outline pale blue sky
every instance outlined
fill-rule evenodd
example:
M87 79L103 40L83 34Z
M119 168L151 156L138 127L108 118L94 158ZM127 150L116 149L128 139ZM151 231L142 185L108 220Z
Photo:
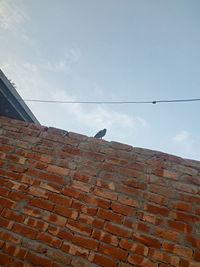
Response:
M97 101L106 100L128 101L193 98L200 98L200 0L194 0L70 0L0 0L0 67L8 77L14 81L18 91L23 98L30 99ZM41 123L48 126L52 126L92 136L99 130L103 128L109 129L104 139L126 143L135 146L157 150L189 158L200 160L199 119L200 102L172 104L140 105L96 105L31 103L27 104Z

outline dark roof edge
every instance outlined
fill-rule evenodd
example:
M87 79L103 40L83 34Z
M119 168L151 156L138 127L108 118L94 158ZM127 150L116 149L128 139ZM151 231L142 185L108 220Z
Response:
M22 112L21 112L18 110L17 110L23 117L25 121L32 122L36 124L40 124L38 120L36 118L32 112L21 97L18 93L14 87L4 74L0 68L0 78L5 85L7 89L8 89L10 93L13 96L12 101L10 98L16 109L16 106L20 106L22 108ZM27 120L27 117L29 117L29 120Z

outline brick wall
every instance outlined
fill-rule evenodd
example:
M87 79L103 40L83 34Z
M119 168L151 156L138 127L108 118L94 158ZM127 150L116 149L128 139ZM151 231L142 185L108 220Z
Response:
M84 267L88 266L123 267L135 266L160 267L174 266L195 267L200 266L200 162L184 159L159 152L138 148L114 142L108 142L73 133L63 137L65 131L26 123L1 117L0 122L0 238L0 266L29 266L58 267L65 266Z

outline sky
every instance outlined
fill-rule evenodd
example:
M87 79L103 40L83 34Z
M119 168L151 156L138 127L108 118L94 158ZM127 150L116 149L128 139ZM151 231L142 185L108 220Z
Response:
M17 90L23 99L30 99L72 101L143 101L200 98L200 0L194 0L72 0L0 0L0 67L6 76L14 82ZM65 104L26 102L29 107L41 124L79 133L89 136L93 136L100 130L106 127L107 133L104 140L119 142L139 147L156 150L191 159L200 160L200 127L199 120L200 102L180 103L134 104L119 105L93 104Z

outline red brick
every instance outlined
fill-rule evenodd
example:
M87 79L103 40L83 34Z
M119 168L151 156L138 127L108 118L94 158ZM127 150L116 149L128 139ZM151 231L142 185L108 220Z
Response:
M193 253L192 249L181 245L170 243L164 241L162 247L162 249L178 255L181 256L182 256L186 257L191 258Z
M190 202L196 204L198 204L199 206L200 202L200 196L185 194L187 193L179 193L179 196L182 201Z
M90 235L92 230L91 227L88 226L78 222L70 220L69 219L66 225L67 228L71 229L71 230L85 235L88 236Z
M151 193L147 193L146 196L147 200L153 202L154 202L161 205L167 205L168 201L168 199L162 196L155 194Z
M170 211L168 210L170 209L160 206L156 206L149 203L145 203L144 207L144 211L145 210L149 212L154 214L158 214L162 216L166 216L164 217L168 216Z
M174 202L173 204L172 202L172 207L179 210L191 212L192 210L192 205L187 203L181 202Z
M131 228L136 229L134 230L138 230L142 232L147 232L145 233L149 232L150 227L146 224L140 221L138 222L133 222L131 226Z
M126 205L135 207L139 207L139 202L136 200L128 196L124 195L119 195L118 198L118 202L119 202Z
M143 245L144 244L139 244L131 242L130 240L122 239L121 239L119 244L121 248L122 248L128 251L134 252L138 254L140 254L146 256L148 255L149 248L148 247Z
M86 214L80 213L78 220L79 221L86 224L91 225L97 228L102 228L104 224L104 220L98 219L94 217L90 216Z
M23 222L25 217L21 214L19 214L7 209L4 209L2 213L0 214L4 217L10 219L14 221L21 222Z
M36 265L42 266L43 267L52 266L52 262L48 259L40 256L40 255L30 252L28 252L25 258L27 261L32 263Z
M107 254L107 255L120 260L126 260L128 254L129 253L119 248L113 247L109 245L103 244L99 246L99 252L102 252L103 254Z
M13 266L13 258L10 257L10 256L0 253L0 262L1 266Z
M111 210L101 209L101 207L98 211L97 216L103 219L111 221L117 223L121 224L124 218L125 217L121 215L113 212Z
M83 200L85 195L85 194L74 189L68 186L67 186L63 188L62 193L65 195L72 197L76 199Z
M165 263L169 265L177 266L181 266L179 264L179 257L170 255L162 252L158 250L154 249L150 249L149 256L150 257L154 259L155 260L157 260Z
M89 260L98 265L105 267L116 267L117 265L117 261L114 260L109 258L109 257L104 256L106 255L95 254L97 253L93 253L89 255L91 256L90 257Z
M177 172L175 172L164 169L161 169L157 168L159 169L154 169L152 172L153 174L164 177L172 179L176 179L181 175Z
M182 258L180 261L180 266L183 267L199 267L199 262L194 262L190 260L184 259Z
M134 264L138 266L143 266L147 267L145 266L152 267L158 267L158 263L153 262L149 260L148 259L143 257L136 254L130 254L128 258L128 262L132 264Z
M7 168L12 171L14 172L21 173L25 172L26 170L27 169L22 166L18 165L8 165Z
M85 248L82 248L73 244L67 242L63 242L63 244L61 248L64 251L72 255L75 255L80 256L86 258L87 258L89 254L89 250Z
M25 258L27 251L19 246L17 246L13 244L5 243L4 247L3 248L4 253L9 254L23 260Z
M66 207L70 207L71 206L72 200L68 197L59 195L59 194L52 193L48 193L48 200L49 200L55 203L66 206Z
M57 215L47 212L44 214L44 215L43 219L48 222L51 223L58 225L63 226L66 224L67 220L67 219L61 216Z
M56 185L51 183L41 182L39 184L40 187L46 190L56 193L60 193L61 189L61 186Z
M90 183L91 181L91 177L87 175L76 172L74 172L72 173L72 177L75 181L76 180L86 183Z
M107 231L113 234L124 237L130 237L132 232L131 230L115 225L110 223L106 222L104 228Z
M5 197L9 195L10 191L8 188L5 188L1 187L0 190L0 195Z
M186 236L186 240L190 243L190 248L191 246L191 245L195 248L200 249L200 238L196 238L191 236Z
M74 200L72 204L72 208L77 209L75 210L79 211L92 215L96 215L97 211L97 208L91 207L84 204L83 202L77 201Z
M92 267L92 263L91 263L84 259L78 258L73 258L71 264L73 267Z
M161 246L161 244L159 240L154 238L154 237L141 234L137 233L134 233L133 236L133 240L140 242L149 247L160 248Z
M138 196L142 197L142 191L138 189L128 186L124 185L120 185L118 186L118 190L120 193L124 193L129 195L138 197Z
M6 188L7 186L10 190L11 188L15 190L19 190L23 192L28 188L28 186L12 180L11 182L11 180L6 183ZM20 176L19 174L18 179Z
M144 191L147 187L146 183L142 182L137 179L131 178L127 178L123 180L123 183L128 186L135 188L144 189Z
M112 202L111 209L112 207L112 210L116 212L121 214L130 216L134 214L135 211L136 210L128 206L122 205L118 203Z
M107 191L104 189L96 187L93 192L95 195L108 199L113 200L117 200L117 193L112 192L108 191Z
M87 184L74 180L73 180L71 184L72 187L79 190L87 193L91 191L91 186Z
M77 245L79 245L88 249L95 250L99 249L98 248L99 242L90 238L81 236L79 235L74 235L73 239L72 240L73 243Z
M37 233L37 231L32 229L31 228L24 225L23 225L16 223L12 229L13 231L21 234L25 236L33 239L33 237L34 239Z
M23 201L28 201L33 197L24 193L22 193L18 191L19 192L15 191L12 191L11 193L10 191L9 198L16 201L25 200Z
M101 180L97 179L99 180L96 180L95 185L99 187L100 187L114 191L116 188L116 186L114 182L109 182Z
M160 228L156 228L154 232L155 236L162 237L160 238L166 239L172 241L178 241L180 234L176 232L172 231L168 231L168 230Z
M0 147L0 151L9 152L13 152L14 151L14 147L13 146L5 145L1 144Z
M26 217L25 222L24 220L24 224L25 224L33 228L35 228L41 231L46 231L46 230L48 227L48 223L45 222L40 220L35 219L30 217Z
M172 213L173 218L180 221L189 222L193 223L198 222L200 221L200 217L198 216L196 216L194 215L181 212L180 212L176 211L178 212L173 212L173 215Z
M172 221L173 220L168 220L168 228L178 231L186 233L191 233L192 231L192 226L182 222Z
M48 199L48 195L46 191L40 188L35 187L31 186L30 188L29 186L28 193L29 193L34 196L46 199Z
M75 220L77 218L78 214L78 212L72 209L61 206L57 206L57 204L54 209L54 211L55 213L63 216L64 217L71 218Z
M154 184L151 184L149 187L149 191L150 191L157 194L162 195L165 197L173 197L175 194L174 190L158 185Z
M1 217L0 218L0 227L7 228L7 229L11 229L14 223L14 222Z
M41 213L40 210L27 206L25 206L22 211L22 213L27 214L34 217L38 217L36 218L40 217Z
M85 202L89 203L98 207L104 208L108 208L110 207L110 203L112 203L108 200L102 199L98 197L89 195L87 195L85 199Z
M118 237L114 235L101 231L102 230L93 229L92 233L92 237L96 239L104 242L114 246L117 246L119 242Z
M6 231L1 231L0 234L0 239L5 241L9 241L13 243L19 244L21 241L21 237L19 237L13 233L5 232Z
M34 206L45 210L52 211L54 206L53 204L45 200L35 198L31 200L30 199L29 204L32 206Z
M60 167L55 165L48 165L48 167L46 169L47 171L62 175L67 175L69 172L69 170L65 168Z
M178 190L180 191L184 191L192 194L197 194L199 190L198 186L194 186L194 185L187 184L180 182L175 182L177 183L173 183L172 186Z
M195 260L200 262L200 250L195 250L194 253L193 257L194 259Z
M0 197L0 205L4 207L12 209L16 209L17 205L18 207L17 203L6 198Z
M47 244L52 247L59 248L61 246L62 242L60 239L55 237L43 232L44 233L39 233L36 238L39 241Z

